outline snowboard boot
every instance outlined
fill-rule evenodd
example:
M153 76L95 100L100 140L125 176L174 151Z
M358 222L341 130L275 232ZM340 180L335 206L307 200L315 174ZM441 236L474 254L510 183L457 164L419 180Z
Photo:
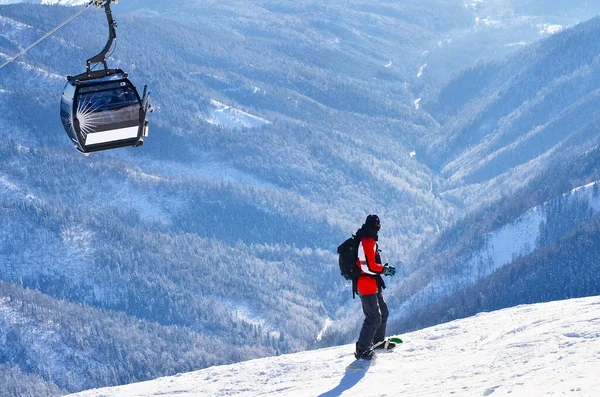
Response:
M372 349L364 350L359 349L357 343L356 349L354 355L357 360L362 360L369 361L372 359L373 355L373 351Z

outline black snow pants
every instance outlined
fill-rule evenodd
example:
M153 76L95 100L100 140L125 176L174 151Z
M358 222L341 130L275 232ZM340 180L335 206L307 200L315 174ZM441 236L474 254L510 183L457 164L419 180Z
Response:
M358 341L356 345L358 351L361 352L372 349L374 343L382 342L385 338L387 322L389 313L387 304L381 292L376 294L360 296L363 310L365 317Z

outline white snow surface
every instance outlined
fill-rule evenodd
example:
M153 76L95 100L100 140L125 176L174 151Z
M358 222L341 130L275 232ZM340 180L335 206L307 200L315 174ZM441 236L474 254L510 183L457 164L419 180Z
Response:
M550 24L541 24L543 25L538 25L538 28L540 28L540 34L545 35L543 34L552 35L560 32L564 29L562 25Z
M425 69L427 66L427 64L425 64L421 66L417 75L417 78L421 78L423 74Z
M88 391L72 395L82 397L123 397L160 396L164 397L219 396L449 396L527 396L567 396L590 397L600 395L600 378L597 373L600 360L600 296L532 305L525 305L490 313L486 313L404 335L405 343L391 352L380 353L367 371L345 370L352 360L353 345L349 345L250 361L231 365L213 367L199 371L126 386Z
M253 128L257 128L266 124L271 124L271 122L265 119L261 118L231 107L212 99L210 104L214 107L211 110L209 118L204 119L212 124L232 129Z
M421 108L421 104L420 104L422 100L422 98L419 98L413 101L413 102L415 109L415 110L419 110Z

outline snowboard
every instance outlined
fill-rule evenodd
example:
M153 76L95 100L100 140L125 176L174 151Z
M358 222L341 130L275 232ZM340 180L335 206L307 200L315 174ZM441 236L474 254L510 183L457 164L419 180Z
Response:
M377 349L377 347L385 343L387 341L385 340L378 343L373 346L373 350L377 352L378 351L390 351L392 350L399 345L403 343L403 341L401 338L395 337L391 337L393 338L388 338L389 342L395 343L397 345L393 347L385 349Z
M381 350L379 349L374 351L371 360L356 359L351 363L347 366L347 370L366 370L374 364L376 356L376 352L389 352L399 345L403 343L403 339L395 337L393 338L389 338L389 341L394 343L397 345L393 348ZM374 348L381 344L386 342L384 340L378 344L374 345Z

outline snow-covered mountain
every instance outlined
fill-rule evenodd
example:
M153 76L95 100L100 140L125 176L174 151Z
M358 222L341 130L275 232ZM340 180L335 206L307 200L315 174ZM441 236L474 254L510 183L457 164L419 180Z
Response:
M0 350L0 383L5 373L11 384L28 385L32 374L49 390L77 391L93 387L123 384L203 367L309 348L351 293L336 268L335 247L359 226L368 212L376 211L387 219L388 256L401 256L454 216L453 205L441 202L431 194L428 168L409 157L410 137L422 132L427 119L413 113L414 105L397 82L402 72L384 67L379 55L406 43L404 30L392 29L397 20L381 20L379 45L351 31L375 28L338 1L335 8L349 16L340 32L334 26L339 17L316 2L305 8L310 17L290 12L278 2L251 4L240 0L220 2L173 1L165 13L155 13L156 2L144 1L144 8L131 9L132 0L114 8L119 40L110 63L128 70L135 84L150 84L157 112L152 115L151 136L141 150L121 150L83 158L70 147L60 124L57 105L66 75L80 71L86 59L104 46L107 35L104 12L90 10L0 73L0 279L0 295L17 314L2 322ZM0 59L16 53L75 12L67 7L30 4L0 5ZM65 319L56 300L76 302L79 321ZM109 330L122 328L134 318L140 337L117 337ZM23 311L14 298L32 289L40 292L25 305L33 311ZM47 332L54 336L39 349L28 336ZM142 354L134 352L141 340L160 341ZM195 349L172 349L181 336ZM47 314L47 321L29 320L32 312ZM96 337L84 341L78 336L90 329ZM114 311L128 318L113 325ZM292 9L304 10L304 5L290 2ZM89 318L108 320L89 325ZM88 368L104 368L91 374Z
M394 263L401 257L409 262L388 285L387 296L408 299L415 290L441 284L436 259L444 257L459 274L452 281L474 280L458 267L474 255L489 260L479 243L497 231L513 232L508 224L539 204L600 178L589 163L575 179L565 170L597 144L597 62L589 56L600 31L597 21L572 29L567 28L591 12L571 16L582 2L554 2L551 9L539 8L547 1L514 1L509 9L497 1L413 0L402 2L351 0L252 0L197 1L127 0L114 9L120 42L109 63L127 69L135 84L150 84L155 104L150 137L142 149L99 153L84 159L69 147L57 114L57 103L66 75L81 71L86 58L98 51L107 39L104 12L89 11L0 72L0 296L2 303L0 342L0 384L34 385L34 396L57 396L56 389L73 392L88 388L129 383L225 363L306 349L319 340L328 345L349 342L354 334L348 322L359 304L338 272L334 248L359 226L367 213L376 212L385 220L381 240L385 260ZM6 59L76 12L72 8L39 4L0 5L0 59ZM473 224L448 230L457 239L415 262L422 245L485 202L495 204ZM507 64L480 65L480 61L525 47L513 44L549 36L560 25L566 28L541 44L527 47ZM476 63L445 90L435 104L424 92ZM549 163L557 167L549 184L534 178ZM523 185L537 201L519 200L511 193ZM561 188L539 198L536 193L556 184ZM550 142L561 142L561 150L545 151ZM456 258L453 247L465 248L465 258ZM515 203L508 209L494 201L501 198ZM35 335L51 335L40 347ZM482 186L479 180L503 173ZM498 132L487 139L496 121ZM424 285L414 281L425 272ZM571 297L590 293L577 289ZM503 260L489 268L506 267ZM523 29L510 28L515 20Z
M121 387L93 390L72 395L72 397L135 397L166 396L190 397L249 396L267 395L280 396L403 396L436 397L449 395L462 397L483 396L505 396L530 397L553 395L566 395L593 397L600 395L600 379L597 375L600 354L600 297L588 298L521 306L490 313L483 313L471 318L456 321L404 335L405 343L391 352L380 353L367 371L346 370L346 366L352 361L352 345L249 361L232 365L214 367L199 371Z

